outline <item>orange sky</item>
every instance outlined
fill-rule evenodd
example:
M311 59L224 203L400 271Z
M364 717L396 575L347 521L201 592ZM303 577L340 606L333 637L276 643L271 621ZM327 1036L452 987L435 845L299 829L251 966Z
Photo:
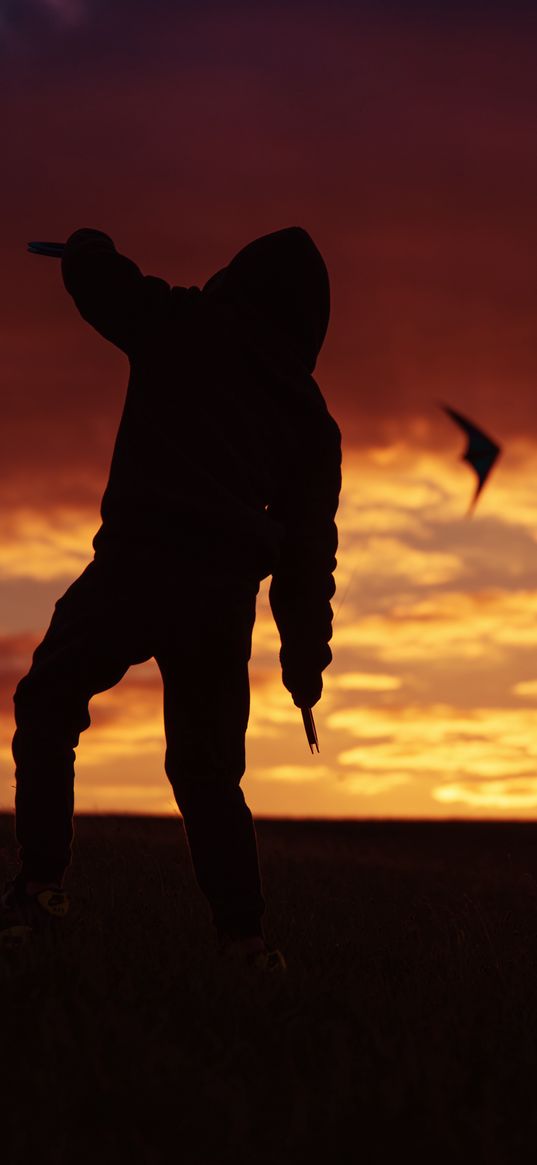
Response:
M367 4L220 5L140 1L138 5L36 1L11 8L0 19L1 95L11 114L3 133L2 427L0 437L0 808L12 810L14 793L12 694L51 618L54 602L88 563L128 379L127 358L84 325L62 285L58 263L26 253L29 238L63 239L80 225L102 228L146 272L185 286L202 283L252 237L295 223L309 230L326 259L332 286L332 320L314 375L343 434L343 471L333 653L315 715L321 752L311 756L298 712L280 679L278 635L268 605L268 579L261 584L250 671L252 695L244 791L254 815L537 817L537 476L536 213L536 45L531 8L448 4L438 6ZM161 678L154 661L132 669L118 687L91 700L92 723L77 750L76 808L82 810L177 812L164 770ZM468 414L505 447L472 520L464 518L475 482L460 459L465 440L437 405L439 399Z

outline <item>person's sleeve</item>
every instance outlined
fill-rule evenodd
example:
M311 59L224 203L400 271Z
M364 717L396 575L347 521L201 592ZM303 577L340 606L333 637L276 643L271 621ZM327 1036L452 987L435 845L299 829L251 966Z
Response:
M144 275L133 261L118 252L110 236L94 228L80 228L67 238L61 262L62 276L66 290L72 297L81 316L105 338L125 352L130 354L144 326L163 304L170 291L169 285L163 279Z
M284 526L284 534L280 558L273 574L269 590L269 602L281 639L280 659L283 684L294 697L306 701L320 698L322 686L321 673L333 659L329 643L332 637L333 610L330 602L336 591L334 575L337 563L338 532L335 519L338 508L342 481L341 433L335 421L327 413L326 424L312 444L309 439L300 457L300 469L289 484L287 495L268 506L267 512Z

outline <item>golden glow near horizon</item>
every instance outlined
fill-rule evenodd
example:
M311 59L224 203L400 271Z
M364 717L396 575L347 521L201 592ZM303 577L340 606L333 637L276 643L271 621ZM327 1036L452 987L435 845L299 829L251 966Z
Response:
M99 523L93 515L85 515L74 509L62 506L46 514L32 510L27 506L0 515L0 581L12 578L27 578L37 581L46 581L64 577L69 574L76 576L93 556L91 541Z
M456 457L424 452L401 443L390 448L344 453L342 498L338 519L340 538L334 609L333 662L323 675L324 695L314 710L321 752L310 754L299 712L281 683L278 634L268 604L269 578L260 585L250 670L252 696L244 789L254 816L458 816L537 817L537 738L535 733L537 681L537 448L519 443L502 458L471 519L465 518L474 478ZM77 753L76 805L78 810L178 813L163 767L164 749L161 678L154 661L131 669L121 684L91 701L92 726L82 736ZM24 509L0 524L2 546L0 583L57 583L57 598L92 558L91 539L98 525L98 514L60 509L50 516ZM14 726L9 696L3 705L0 763L2 809L13 809L14 773L10 747ZM32 645L22 661L20 646L29 633L0 627L5 649L4 677L9 691L30 665ZM32 628L36 645L44 629Z

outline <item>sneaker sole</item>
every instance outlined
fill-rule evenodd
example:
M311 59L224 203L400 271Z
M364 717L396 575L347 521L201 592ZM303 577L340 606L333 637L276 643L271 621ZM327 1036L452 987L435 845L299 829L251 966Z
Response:
M4 949L15 949L27 945L35 934L59 934L64 928L70 909L70 897L66 892L53 889L46 889L22 902L10 898L9 893L3 895L0 901L0 946Z
M287 971L287 965L283 955L279 950L272 950L267 952L262 952L250 957L247 961L248 967L256 971L260 971L270 973L281 973Z
M234 971L244 972L251 976L266 975L264 974L278 975L287 972L287 964L281 951L275 949L269 951L252 954L246 954L238 952L221 952L219 956L221 965L230 967Z
M23 948L27 947L33 936L33 932L32 927L21 924L17 924L4 927L0 932L0 950L5 951L19 950Z

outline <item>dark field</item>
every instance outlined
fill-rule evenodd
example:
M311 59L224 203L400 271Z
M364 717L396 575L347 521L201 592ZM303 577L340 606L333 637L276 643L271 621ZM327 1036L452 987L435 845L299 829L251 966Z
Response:
M5 1165L86 1165L102 1162L285 1165L298 1162L440 1161L514 1165L537 1160L537 825L520 823L296 822L256 821L266 904L266 937L285 952L289 969L285 980L243 979L218 964L208 908L195 883L180 819L77 817L73 862L65 881L77 907L70 928L56 947L42 940L28 952L8 952L0 961L2 1100L0 1155ZM16 870L12 816L0 816L1 879Z

